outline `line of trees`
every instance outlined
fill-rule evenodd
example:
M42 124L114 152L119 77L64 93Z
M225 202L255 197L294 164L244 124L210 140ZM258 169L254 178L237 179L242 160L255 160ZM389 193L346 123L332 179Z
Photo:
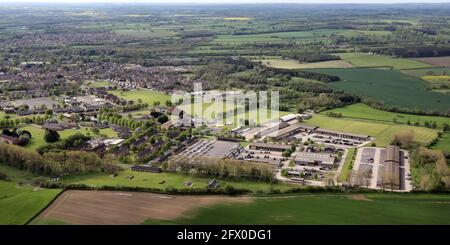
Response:
M272 183L276 182L276 180L273 167L268 164L262 163L243 162L238 160L225 158L223 159L200 157L192 158L179 157L169 160L168 162L162 165L163 170L174 171L179 171L186 174L192 172L196 175L201 176L236 179L243 179L255 181L271 182Z
M42 155L35 151L31 151L17 146L5 144L0 144L0 164L4 164L6 165L38 174L56 175L65 174L85 174L91 172L106 171L111 171L113 172L119 170L109 161L103 160L96 154L92 152L76 151L52 151L46 152Z

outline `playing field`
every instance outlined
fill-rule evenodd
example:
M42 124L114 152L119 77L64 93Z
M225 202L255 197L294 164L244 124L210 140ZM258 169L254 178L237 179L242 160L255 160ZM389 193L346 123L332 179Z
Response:
M42 189L23 186L25 187L19 186L13 182L0 181L0 224L24 224L47 205L50 201L54 199L61 190L57 189Z
M328 194L304 194L306 195L279 197L255 198L252 202L244 204L221 204L199 209L190 215L173 220L147 220L144 224L269 224L273 225L288 224L310 224L314 225L333 224L450 224L450 195L388 194L332 195Z
M425 68L431 67L435 66L416 60L400 58L395 58L387 56L362 53L339 53L338 55L345 61L355 66L360 67L391 67L395 69L404 69Z
M429 91L427 86L423 80L402 74L400 71L393 70L362 68L334 68L327 68L323 69L307 69L307 71L335 75L340 77L341 81L328 84L331 88L369 97L382 101L387 105L409 108L420 108L424 110L434 110L442 112L449 110L450 106L450 96L440 93Z
M65 192L32 222L32 224L53 224L57 223L85 225L114 224L139 224L144 222L147 218L160 219L175 219L192 211L197 208L220 203L238 203L243 204L252 200L248 197L207 196L176 196L147 193L131 192L97 191L81 191L71 190Z
M415 136L414 140L423 144L427 144L437 137L437 130L421 127L394 124L390 123L372 122L350 119L342 118L343 119L334 118L317 114L303 123L311 125L318 126L322 128L338 131L359 134L364 134L375 137L375 143L379 146L386 146L391 143L395 134L407 130L412 130Z
M162 106L166 104L164 103L169 100L170 102L170 95L160 92L152 90L146 89L139 89L141 90L121 91L110 91L108 92L114 94L117 96L127 100L132 100L136 102L140 99L143 103L147 103L150 107L152 107L155 101L159 101Z
M357 119L370 121L375 122L394 122L405 124L409 121L411 124L418 123L423 126L425 122L436 122L438 128L442 128L443 124L446 123L450 125L450 117L425 116L408 114L404 114L385 111L375 109L365 104L361 103L357 103L351 105L321 112L320 114L325 115L330 112L341 113L343 118Z
M170 187L171 188L182 189L187 188L185 184L187 182L192 182L192 188L206 188L208 181L212 181L212 178L201 178L179 173L170 173L166 172L160 173L135 172L128 169L123 171L119 172L118 176L114 177L103 173L80 176L67 176L62 179L62 183L80 183L92 186L121 186L151 188L165 189ZM297 185L293 185L281 183L277 184L271 184L264 182L259 182L240 180L236 181L230 180L218 180L220 186L231 185L236 188L242 188L254 191L269 192L271 188L281 190L287 190L293 187L298 187ZM134 177L131 179L126 177L132 176Z
M320 62L308 63L300 63L299 61L295 60L273 59L268 59L264 60L255 60L257 61L261 61L263 65L270 67L282 69L298 69L319 68L340 68L353 67L352 65L342 60L324 61Z

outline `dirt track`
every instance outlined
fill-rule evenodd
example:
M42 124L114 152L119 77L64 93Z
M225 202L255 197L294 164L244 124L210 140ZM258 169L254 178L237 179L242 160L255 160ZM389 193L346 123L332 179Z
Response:
M104 191L83 191L71 190L63 193L45 210L36 218L37 220L46 219L60 220L72 224L140 224L145 220L150 218L155 219L173 219L186 214L195 208L213 204L237 202L250 202L252 198L246 197L206 196L179 196L134 192Z

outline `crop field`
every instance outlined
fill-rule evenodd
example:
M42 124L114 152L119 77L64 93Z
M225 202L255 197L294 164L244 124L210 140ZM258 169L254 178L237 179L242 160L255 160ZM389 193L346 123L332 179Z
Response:
M447 57L436 57L418 58L414 60L416 60L435 66L441 66L450 67L450 56L445 56Z
M253 224L269 224L273 225L290 224L306 224L313 225L334 224L338 225L351 224L450 224L450 212L450 195L390 194L363 194L355 195L305 194L305 195L278 197L254 198L252 202L235 204L219 204L198 209L189 215L172 220L163 220L149 219L143 224Z
M301 63L295 60L272 59L266 59L268 60L255 60L257 61L261 61L263 65L270 67L284 69L298 69L319 68L340 68L353 67L352 65L344 61L340 60L326 61L310 63Z
M72 176L64 177L62 181L64 183L79 183L94 186L122 186L150 188L155 188L164 189L169 187L179 189L187 188L184 183L190 180L193 184L192 188L203 188L207 187L207 184L211 179L195 177L190 175L186 175L175 173L156 173L136 172L129 169L120 172L115 178L105 174L95 174L83 176ZM280 190L287 190L296 186L294 185L279 183L281 184L271 184L263 182L258 182L241 180L237 181L231 180L218 180L221 187L222 186L231 185L236 188L244 188L255 192L258 191L267 192L272 188ZM134 178L129 179L130 176L134 176Z
M140 99L144 103L148 103L149 106L152 107L154 102L159 101L163 106L167 100L171 101L170 100L170 95L160 92L152 90L146 89L139 89L141 90L121 91L108 91L111 93L116 95L117 96L127 100L132 100L136 102Z
M377 31L365 31L343 30L323 29L318 30L309 31L287 32L277 32L260 34L238 35L218 35L213 41L213 43L221 43L236 44L254 42L280 42L284 40L294 40L298 41L307 40L320 40L325 39L329 36L334 34L337 35L342 35L348 37L356 36L363 33L369 35L383 35L388 34L391 32Z
M375 55L363 53L339 53L338 55L345 61L355 66L360 67L391 67L395 69L407 69L424 68L433 67L434 65L427 64L417 60L400 58L395 58L387 56L379 55Z
M47 205L51 201L52 201L61 190L57 189L42 189L23 186L19 186L13 182L0 181L0 224L24 224Z
M358 119L370 121L375 122L393 122L405 124L409 121L412 124L419 123L422 127L425 122L436 122L438 128L442 128L444 123L450 125L450 118L446 117L431 116L427 116L407 114L397 113L379 110L362 103L357 103L351 105L321 112L320 114L325 115L329 112L341 113L343 118Z
M440 93L427 90L427 87L423 80L409 76L395 70L390 70L363 68L352 68L338 69L327 68L323 69L306 69L310 71L340 76L341 81L330 83L328 84L331 88L345 91L351 93L367 96L383 102L387 105L408 108L419 108L427 110L447 111L450 107L450 96Z
M409 69L401 70L401 72L402 72L409 75L420 78L424 76L429 76L438 75L436 76L443 75L449 75L450 73L450 68L441 67L437 67L435 68L415 69Z
M34 124L28 125L21 127L21 129L27 130L31 133L32 137L29 143L25 147L29 149L36 149L43 145L48 144L44 139L44 135L45 131L42 127ZM94 137L98 136L97 135L90 131L89 128L84 128L77 129L67 129L63 131L57 131L60 135L60 141L68 137L77 133L81 133L85 135L89 135ZM110 138L117 137L116 133L113 129L109 128L100 129L98 135Z
M59 223L83 225L97 225L101 224L105 225L118 224L141 224L147 219L151 218L156 219L175 219L190 212L198 208L215 204L224 203L246 203L252 200L248 197L207 196L177 196L135 192L94 191L82 191L71 190L63 192L60 197L34 220L31 224L49 224Z
M402 125L398 125L390 123L367 122L365 121L350 119L339 119L321 115L314 115L311 119L305 120L305 124L317 126L327 129L351 133L365 134L376 138L374 142L378 146L387 146L392 140L395 134L407 130L412 130L415 136L414 140L423 144L428 144L437 137L438 130L429 129L429 128Z

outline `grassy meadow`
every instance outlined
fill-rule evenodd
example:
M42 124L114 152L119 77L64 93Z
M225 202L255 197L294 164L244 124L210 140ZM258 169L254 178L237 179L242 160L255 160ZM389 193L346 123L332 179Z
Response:
M153 106L154 102L159 101L161 105L165 105L165 102L169 100L170 102L170 95L160 92L154 90L144 89L139 89L141 90L121 91L107 91L110 93L127 100L132 100L136 102L140 100L144 103L148 103L149 107Z
M412 124L419 123L422 127L425 122L436 122L438 128L442 128L444 123L450 125L450 118L446 117L431 116L427 116L408 114L397 113L391 112L375 109L365 104L361 103L357 103L351 105L321 112L320 114L325 115L330 112L337 113L341 113L343 118L347 118L354 119L377 122L393 122L405 124L409 121Z
M63 131L57 131L60 135L60 141L68 137L77 133L81 133L85 135L89 135L93 137L105 137L110 138L117 137L117 133L111 128L100 129L98 135L94 134L89 128L83 127L79 129L67 129ZM29 124L31 125L22 126L21 129L27 130L31 133L32 137L29 143L24 147L30 149L36 149L43 145L48 144L44 139L45 130L41 126L33 124Z
M36 214L40 211L62 191L58 189L43 189L24 186L19 186L13 182L0 181L0 224L24 224Z
M224 204L201 208L191 214L172 220L148 220L143 224L246 224L258 225L269 224L274 225L289 224L301 224L316 225L331 224L335 225L366 224L450 224L450 204L450 195L404 194L361 194L357 195L327 194L304 194L306 195L257 198L247 204Z
M203 188L207 187L207 182L214 178L202 178L176 173L155 173L137 172L126 169L128 170L121 171L118 176L114 177L106 174L94 174L82 176L72 176L64 177L62 181L64 183L78 183L93 186L123 186L134 187L136 186L146 188L160 188L158 189L173 188L180 189L187 188L184 183L190 180L193 184L192 188ZM287 190L296 186L282 183L278 184L271 184L263 182L258 182L241 180L237 181L229 180L218 180L221 187L223 187L229 184L236 188L244 188L253 191L269 192L271 188L281 190ZM131 180L126 177L133 176L135 177Z
M373 122L342 118L337 118L329 117L324 115L316 114L310 119L304 121L305 124L316 126L327 129L351 133L364 134L375 137L374 143L378 146L386 146L391 143L395 134L407 130L412 130L414 133L415 141L427 145L434 139L437 137L438 130L421 127L394 124L390 123Z

